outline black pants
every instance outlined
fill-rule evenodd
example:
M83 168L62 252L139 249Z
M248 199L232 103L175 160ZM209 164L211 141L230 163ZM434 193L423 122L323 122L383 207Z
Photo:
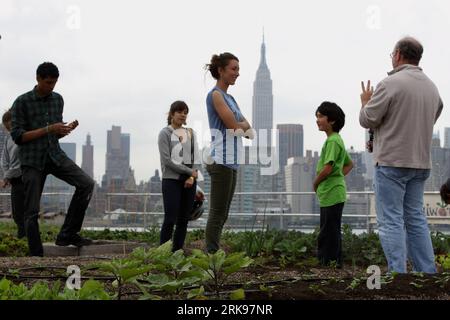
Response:
M164 221L161 228L160 239L160 243L162 244L172 239L173 234L173 245L172 250L175 251L183 248L184 243L187 231L187 227L189 219L189 215L193 207L196 190L196 183L190 188L184 188L184 181L172 179L162 179L162 190L165 216L164 214ZM173 232L175 224L176 226L175 232Z
M318 238L318 256L319 262L323 265L328 265L331 261L335 261L338 267L342 267L342 258L341 235L341 220L344 203L340 203L329 207L320 207L320 232Z
M24 215L24 209L25 211L24 202L25 198L24 189L24 185L22 181L22 176L10 179L11 187L11 197L12 213L13 219L17 226L18 230L17 234L18 238L22 238L26 236L25 232Z
M95 182L80 168L69 158L65 158L59 167L48 157L45 167L42 171L32 167L26 166L22 166L23 181L25 188L25 229L28 240L30 255L35 256L43 256L43 248L39 231L38 217L40 204L40 200L47 174L52 174L56 177L75 187L76 189L69 206L68 211L63 224L57 238L69 238L78 233L81 229L86 210L92 195Z

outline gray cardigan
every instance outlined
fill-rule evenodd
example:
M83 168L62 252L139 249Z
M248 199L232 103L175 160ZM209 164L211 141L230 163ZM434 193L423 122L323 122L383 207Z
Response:
M198 149L197 137L194 131L192 129L194 145L192 149L190 134L186 128L178 129L176 133L171 126L166 126L160 132L158 138L158 145L159 149L162 174L162 179L179 179L181 175L186 175L191 176L193 170L200 170L201 160ZM183 134L187 134L188 138L182 144L179 140L177 133ZM191 168L185 164L192 164L192 155L194 160Z
M5 142L3 151L1 157L1 165L3 172L3 179L11 180L12 178L16 178L22 175L20 166L20 162L18 156L18 146L14 142L9 133L7 137Z

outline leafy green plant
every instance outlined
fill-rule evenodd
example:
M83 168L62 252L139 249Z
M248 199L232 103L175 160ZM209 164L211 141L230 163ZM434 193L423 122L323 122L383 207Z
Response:
M315 294L325 295L325 291L323 290L322 289L320 284L310 284L308 288Z
M26 239L19 239L12 235L3 233L4 234L0 234L0 256L16 256L16 257L29 255L28 254L28 245L26 241Z
M82 236L90 238L96 240L108 240L127 241L131 241L144 242L150 244L155 244L159 243L159 234L160 230L155 226L152 227L143 232L124 230L115 230L105 229L101 231L83 230L81 233Z
M222 249L213 254L206 254L197 249L192 251L192 256L190 259L193 265L204 271L211 281L211 286L219 299L220 294L220 290L223 286L227 278L232 274L240 270L240 269L248 267L254 260L248 257L242 252L229 254L228 257Z
M307 250L306 246L302 246L302 239L298 239L294 241L284 240L278 243L275 247L275 251L280 252L280 264L285 265L288 263L292 263L296 261L301 257L304 257Z
M244 300L245 298L245 291L241 288L235 290L230 293L230 299L233 300Z
M105 291L104 286L101 282L92 279L84 282L83 286L78 290L69 289L66 287L63 292L58 295L58 299L69 300L110 300L112 297Z
M440 255L450 253L450 236L448 236L439 231L435 232L431 232L431 238L434 251L436 255Z
M149 284L138 284L141 289L147 298L156 298L156 296L149 293L146 289L158 290L162 290L170 294L178 295L183 291L184 287L191 286L199 284L207 279L207 274L193 265L188 257L185 257L182 250L171 253L172 243L173 242L169 241L159 247L146 250L142 248L137 249L132 253L132 257L140 261L144 264L148 264L151 270L157 272L149 274L143 279ZM188 297L193 298L197 298L203 295L204 289L200 287L200 289L195 288L188 293Z
M434 282L437 284L442 288L444 288L449 282L450 284L450 273L448 272L444 272L438 276L434 276L435 279L438 279Z
M440 255L436 257L437 262L441 265L444 271L450 271L450 254L445 254L447 255Z
M62 289L62 285L60 281L55 282L50 288L47 283L40 281L36 282L31 288L27 288L23 283L16 285L11 281L4 278L0 282L0 299L3 300L109 300L111 297L105 290L103 286L100 282L93 280L87 280L79 290L74 290L66 288Z
M146 265L142 265L141 261L136 260L122 259L116 259L109 262L95 264L90 268L95 268L113 275L115 279L112 285L117 288L117 299L120 300L122 296L123 285L128 283L132 283L136 284L135 280L137 277L146 273L151 269L151 266Z
M351 282L346 288L346 290L355 290L365 279L362 277L354 277Z

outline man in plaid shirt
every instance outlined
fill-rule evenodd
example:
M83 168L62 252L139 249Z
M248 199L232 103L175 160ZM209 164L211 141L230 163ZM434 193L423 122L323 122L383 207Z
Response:
M67 124L63 122L63 110L64 102L62 96L53 91L59 76L58 68L52 63L46 62L39 65L37 72L37 84L34 89L18 97L12 106L12 128L11 135L14 141L19 147L19 155L25 188L25 229L31 256L43 256L43 248L39 231L38 216L42 191L47 175L51 174L71 185L76 187L63 225L57 237L56 244L62 246L73 245L77 246L90 245L92 241L79 235L87 207L91 198L95 182L73 162L61 149L58 140L67 135L79 125L77 120Z

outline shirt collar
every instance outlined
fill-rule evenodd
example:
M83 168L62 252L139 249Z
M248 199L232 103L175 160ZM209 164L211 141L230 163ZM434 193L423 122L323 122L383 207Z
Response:
M44 100L53 95L53 93L52 91L49 95L45 96L39 96L37 92L37 85L35 85L32 91L32 95L35 101L36 100Z
M423 71L421 70L423 69L418 66L413 65L409 64L403 64L395 68L389 72L388 73L389 76L394 74L400 71L405 70L416 70Z

